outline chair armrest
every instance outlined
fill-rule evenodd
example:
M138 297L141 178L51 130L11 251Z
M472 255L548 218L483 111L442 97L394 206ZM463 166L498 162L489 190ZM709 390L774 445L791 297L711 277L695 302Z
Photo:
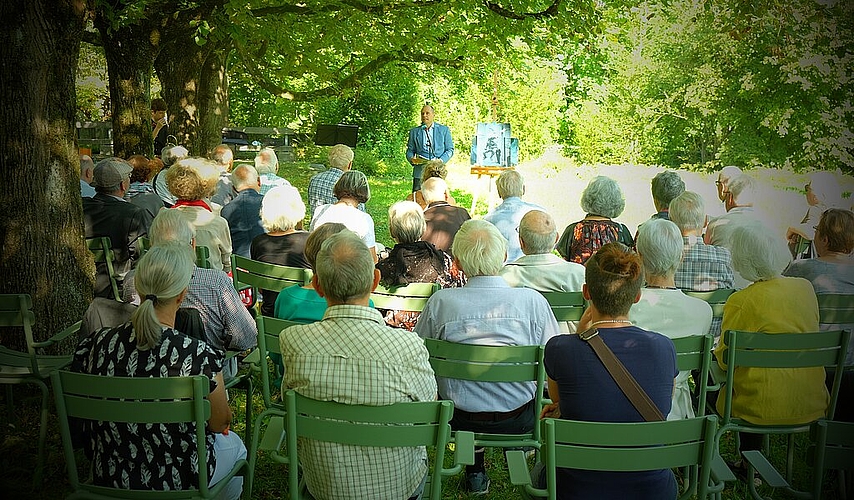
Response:
M34 342L32 348L39 349L46 348L60 342L69 336L78 333L82 325L82 321L78 321L64 329L45 341L38 342Z
M727 374L725 370L721 369L717 362L713 359L709 367L709 372L712 379L713 383L712 385L707 385L707 391L716 391L720 389L726 380Z
M752 468L756 470L765 483L773 488L788 488L790 485L779 473L760 451L756 450L742 451L742 455L749 465L748 470Z
M712 457L711 468L711 473L712 479L716 482L733 482L737 480L737 478L720 455L716 452L714 452Z
M532 486L530 474L524 450L511 450L506 452L506 459L508 467L510 480L511 484L518 486Z
M474 432L466 431L457 431L455 434L454 465L473 465L475 461Z
M260 371L261 357L259 349L254 348L250 353L243 358L242 362L251 365L253 371Z

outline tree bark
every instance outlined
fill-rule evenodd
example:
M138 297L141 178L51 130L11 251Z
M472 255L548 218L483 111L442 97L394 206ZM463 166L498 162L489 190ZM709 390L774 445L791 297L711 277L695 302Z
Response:
M94 280L94 262L84 243L83 220L79 181L79 160L76 146L74 122L76 105L75 74L84 24L86 3L82 0L6 0L0 3L0 92L5 102L0 108L0 135L3 151L0 157L0 245L0 293L26 293L32 296L36 321L34 333L37 340L43 340L80 318L91 299ZM23 336L4 332L3 345L19 349L24 346ZM71 352L74 342L56 347L55 352Z
M230 49L222 48L209 53L201 72L201 90L199 98L199 107L202 111L198 137L197 142L204 152L212 151L214 147L222 142L222 128L228 124L228 79L226 63Z
M161 32L157 23L147 18L113 29L101 10L96 13L95 24L101 34L108 70L113 138L113 155L123 158L136 154L141 154L151 158L153 152L153 145L150 104L150 84L154 60L159 52Z

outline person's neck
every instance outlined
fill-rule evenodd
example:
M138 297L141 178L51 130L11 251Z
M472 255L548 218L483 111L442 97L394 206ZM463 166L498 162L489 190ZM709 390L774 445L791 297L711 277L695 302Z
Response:
M852 254L848 254L841 252L825 252L817 258L819 260L824 262L835 263L850 263L854 262L854 259L852 259Z
M159 307L155 307L155 313L161 325L171 328L174 328L175 323L175 319L178 308L177 302L173 305L163 305Z
M341 199L335 204L340 205L346 205L352 207L357 207L359 203L356 199L348 197L346 197Z
M685 237L701 237L702 235L702 229L698 229L694 230L683 230L682 232L682 236Z
M675 276L646 276L645 280L647 288L671 289L675 289Z
M628 314L622 315L607 315L599 313L596 309L591 312L591 322L588 328L624 328L633 324L628 318Z
M354 298L347 301L339 301L326 296L327 307L346 305L370 307L370 295L365 296L360 298Z

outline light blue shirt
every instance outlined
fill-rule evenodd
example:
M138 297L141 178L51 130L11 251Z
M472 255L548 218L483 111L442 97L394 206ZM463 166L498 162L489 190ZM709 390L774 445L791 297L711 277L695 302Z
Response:
M80 182L81 192L81 196L84 197L93 198L96 193L95 189L92 186L81 179Z
M432 338L461 343L502 346L517 345L544 345L550 338L559 333L559 326L546 300L539 292L524 288L512 288L499 276L475 276L469 278L467 284L461 288L440 289L430 297L415 326L415 331L421 338ZM467 381L436 377L440 396L454 401L456 407L468 412L511 411L534 399L535 383L504 383Z
M525 202L519 197L509 197L487 214L483 219L493 224L499 231L508 243L507 252L507 256L505 260L505 264L516 260L524 255L520 246L518 228L521 220L526 213L532 210L546 211L545 208L535 204Z

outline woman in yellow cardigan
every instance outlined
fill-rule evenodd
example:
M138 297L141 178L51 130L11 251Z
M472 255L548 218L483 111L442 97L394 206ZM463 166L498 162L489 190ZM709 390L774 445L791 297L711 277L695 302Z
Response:
M724 307L722 331L736 330L772 333L807 333L819 331L819 313L817 300L812 284L806 279L781 276L791 258L785 242L765 227L759 224L735 229L732 242L733 268L752 283L747 288L731 294ZM733 380L732 416L760 425L785 425L807 423L822 417L829 403L829 396L825 383L825 372L823 368L736 368ZM741 450L760 449L762 440L762 434L740 433ZM725 347L722 337L714 352L722 369L727 369L721 355ZM719 412L723 410L723 398L719 398L717 404ZM739 462L735 468L743 467Z

